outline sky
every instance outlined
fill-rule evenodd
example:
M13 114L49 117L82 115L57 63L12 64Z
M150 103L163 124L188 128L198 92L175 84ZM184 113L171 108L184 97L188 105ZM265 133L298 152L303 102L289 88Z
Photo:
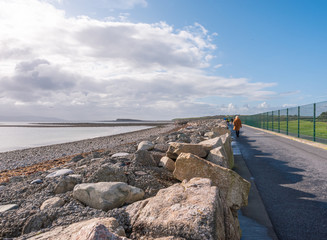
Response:
M252 114L319 102L327 100L327 14L327 1L321 0L173 0L0 0L0 116L45 116L77 121L129 118L151 120L167 120L175 118L209 116L223 114Z

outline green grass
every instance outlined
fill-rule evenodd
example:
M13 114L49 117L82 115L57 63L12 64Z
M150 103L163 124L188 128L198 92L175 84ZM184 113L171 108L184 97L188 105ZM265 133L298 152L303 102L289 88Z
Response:
M313 123L312 121L304 120L300 120L300 137L302 136L306 136L313 137ZM316 122L316 138L318 138L327 139L327 122ZM294 135L297 136L298 132L298 121L296 120L292 120L288 122L288 131L290 135ZM285 133L287 129L287 125L286 121L281 121L280 124L280 130ZM273 125L274 131L278 131L278 121L276 120ZM268 129L272 131L272 122L268 122ZM266 129L267 123L261 125L262 128Z

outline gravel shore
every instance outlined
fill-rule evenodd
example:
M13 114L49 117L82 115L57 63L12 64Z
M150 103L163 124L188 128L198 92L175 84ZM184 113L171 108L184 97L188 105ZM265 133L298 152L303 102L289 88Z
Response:
M211 213L205 214L203 209L210 209L202 204L210 202L205 194L199 194L193 199L194 191L185 192L184 187L180 181L164 163L171 142L197 144L208 139L212 129L217 126L221 129L226 129L226 124L221 120L196 121L162 126L113 136L103 137L68 143L9 152L0 154L0 167L7 170L0 171L0 239L38 239L43 233L47 234L57 229L64 229L73 224L96 218L114 219L115 223L115 229L121 229L121 235L133 240L142 239L152 239L160 237L175 236L179 239L217 239L206 234L215 231L210 229L217 224L210 224L216 214L216 201L212 201L214 207ZM233 215L230 208L220 198L220 192L216 189L214 195L220 199L221 207L220 218L222 228L219 232L227 234L225 239L237 239L228 236L238 233L238 225L237 215ZM176 216L181 214L186 217L181 217L176 228L175 219L162 230L162 224L152 227L156 215L151 215L162 211L162 196L167 194L165 190L174 186L181 190L178 195L174 189L167 198L169 209L165 208L162 216ZM77 195L78 189L84 186L89 186L93 189L100 184L105 187L109 192L86 194L100 203L116 204L107 208L103 208L83 201ZM140 214L151 199L158 194L160 190L164 194L158 197L158 202L154 204L155 210L149 212L150 223L137 223ZM195 232L198 237L190 237L189 225L196 222ZM58 239L60 233L54 233L54 238L45 237L42 239ZM192 184L192 188L201 189L203 185ZM101 201L102 196L110 196L108 200ZM151 237L139 238L146 233ZM185 210L184 206L189 206L189 210ZM69 236L61 239L70 239ZM107 189L110 185L115 187ZM127 239L119 237L114 239ZM197 203L201 197L201 203ZM190 201L184 204L184 200ZM223 226L234 226L227 228ZM164 239L174 239L170 237Z
M93 138L79 141L45 146L12 151L0 153L0 172L6 170L10 170L31 165L42 162L74 155L77 154L90 152L100 150L112 149L120 145L137 142L150 137L171 131L177 126L173 124L167 124L169 125L160 126L138 131L104 137Z

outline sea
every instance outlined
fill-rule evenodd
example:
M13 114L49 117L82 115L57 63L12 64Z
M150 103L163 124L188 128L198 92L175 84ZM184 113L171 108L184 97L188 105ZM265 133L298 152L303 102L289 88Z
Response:
M36 147L70 142L93 138L99 137L108 136L141 130L153 127L153 126L140 125L134 126L122 126L88 127L67 127L49 126L45 127L41 124L39 125L35 123L26 123L0 122L0 152L4 152Z

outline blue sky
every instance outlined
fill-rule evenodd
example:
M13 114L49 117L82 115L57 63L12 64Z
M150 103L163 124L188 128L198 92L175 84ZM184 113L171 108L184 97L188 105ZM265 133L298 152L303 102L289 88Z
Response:
M327 2L303 0L294 1L214 0L99 0L95 1L79 0L28 0L0 0L0 26L6 34L0 35L0 59L3 64L0 68L0 111L7 115L33 115L57 117L69 120L109 119L122 118L165 119L222 114L251 114L327 100L326 86L327 40Z

